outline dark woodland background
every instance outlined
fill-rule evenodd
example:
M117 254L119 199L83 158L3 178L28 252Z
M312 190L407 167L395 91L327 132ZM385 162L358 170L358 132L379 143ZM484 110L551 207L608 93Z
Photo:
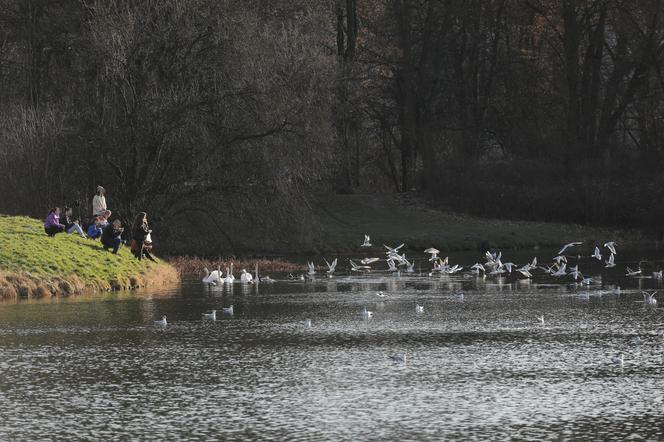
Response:
M417 192L445 208L483 216L638 228L661 236L664 208L664 3L659 0L152 0L0 0L0 212L44 217L49 206L81 201L85 215L96 185L105 185L110 209L127 221L139 210L148 211L164 246L177 253L242 248L244 235L260 239L265 247L306 248L317 236L316 204L324 204L324 194Z

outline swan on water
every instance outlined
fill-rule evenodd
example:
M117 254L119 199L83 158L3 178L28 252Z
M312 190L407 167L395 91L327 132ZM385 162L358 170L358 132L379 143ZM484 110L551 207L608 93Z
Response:
M211 312L202 314L203 319L214 320L212 321L216 320L216 310L211 310Z
M253 275L250 273L245 270L247 269L243 269L240 277L240 281L243 283L251 283L253 280Z
M165 315L159 320L155 320L154 323L155 326L161 326L163 327L167 325L167 319Z
M206 268L202 269L206 275L202 280L203 283L212 285L216 285L216 284L221 282L222 278L222 273L219 269L211 272Z

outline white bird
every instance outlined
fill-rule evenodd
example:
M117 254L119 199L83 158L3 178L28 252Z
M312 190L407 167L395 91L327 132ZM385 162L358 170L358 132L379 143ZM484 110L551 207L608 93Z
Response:
M480 263L475 263L474 265L470 267L472 273L477 274L478 274L481 272L486 272L485 267Z
M660 271L656 271L652 273L652 277L659 280L663 279L663 272L661 269Z
M516 270L519 272L524 276L527 278L532 278L532 275L529 270L530 270L529 266L527 265Z
M626 272L627 272L625 276L636 276L642 273L642 271L640 268L637 270L633 270L628 267L626 267Z
M209 313L202 313L203 319L213 320L214 322L216 319L216 310L211 310L211 312Z
M234 315L234 309L232 304L228 307L222 307L222 310L223 314L230 315Z
M608 260L604 262L606 263L605 268L610 268L615 267L615 264L614 259L615 261L614 255L615 254L611 253Z
M398 270L395 264L394 260L390 259L387 260L388 267L388 271L392 272L396 272Z
M420 305L416 303L415 309L416 313L423 313L424 311L424 306Z
M573 242L565 245L564 245L558 253L558 255L562 255L567 249L576 246L581 245L584 243L582 242Z
M380 291L377 294L377 296L383 298L388 296L384 293L385 292Z
M640 337L640 336L636 335L638 336L633 337L630 342L631 345L641 345L643 342Z
M570 268L570 272L569 275L572 276L575 281L581 278L582 280L583 276L579 271L578 269L578 265L575 266Z
M155 326L160 326L165 327L167 324L167 320L165 315L159 320L155 320L154 323Z
M304 329L305 328L310 328L312 327L312 323L311 319L305 319L303 322Z
M592 283L593 279L591 278L585 278L582 280L582 284L586 285L590 285Z
M370 271L371 269L371 267L367 265L364 265L360 266L350 259L349 260L349 261L351 265L351 271L355 271L359 272L364 271Z
M308 261L307 263L308 267L308 274L311 278L312 277L314 276L316 272L315 270L315 266L313 262Z
M362 312L362 316L366 319L368 319L372 318L373 314L373 312L367 310L366 307L365 307Z
M371 247L372 245L370 241L370 236L366 234L364 236L364 241L361 247Z
M614 295L620 295L621 293L621 287L619 286L615 286L614 288L613 286L611 293Z
M323 258L328 268L327 272L329 276L332 276L336 268L337 262L337 258L336 258L330 263L324 258Z
M594 250L594 254L591 257L596 259L600 261L602 260L602 256L599 247L596 246Z
M657 295L657 291L650 293L643 291L645 292L642 292L644 296L644 303L647 305L655 306L657 304L657 300L655 298L656 293Z
M537 317L538 321L541 325L545 325L544 315L541 315Z
M223 279L223 282L227 284L232 284L236 278L233 276L232 267L233 264L231 264L231 269L230 271L228 267L226 269L227 276Z
M388 246L384 244L384 247L388 250L387 254L394 253L395 255L398 251L400 249L406 244L404 243L403 243L398 246L393 248Z
M616 356L612 357L612 361L611 359L612 364L618 365L622 367L624 364L624 357L623 353L618 353Z
M250 273L245 270L247 269L243 269L241 274L240 281L243 283L251 283L253 280L253 275Z
M368 265L381 260L380 259L380 258L373 257L371 258L364 258L360 260L360 263L364 265Z
M392 360L396 362L402 363L406 363L407 357L405 352L403 353L397 353L392 355L388 355L388 357Z
M220 282L221 282L222 276L222 272L219 270L215 270L211 272L206 268L203 269L206 275L202 280L202 282L206 284L215 285Z
M617 252L615 248L616 244L614 241L610 241L606 243L603 246L609 249L612 254L617 255Z
M566 256L562 255L559 255L554 258L555 263L559 265L564 262L565 263L567 263L567 260Z
M565 276L566 274L566 263L562 263L562 264L553 274L552 272L552 276L558 277Z
M429 259L430 262L432 262L436 261L440 252L440 251L436 249L431 247L432 248L428 248L423 252L431 255Z
M415 261L412 262L412 263L407 260L406 261L406 273L414 273L414 267Z

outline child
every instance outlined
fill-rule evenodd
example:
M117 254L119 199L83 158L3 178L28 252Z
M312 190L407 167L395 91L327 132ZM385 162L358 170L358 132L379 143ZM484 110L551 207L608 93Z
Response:
M132 235L131 250L134 255L139 261L144 256L152 261L155 261L150 252L152 248L151 236L150 235L151 231L148 224L146 212L140 212L137 216L132 226Z
M95 240L101 236L103 232L102 227L102 221L100 221L104 218L100 216L100 217L95 218L95 219L94 223L90 225L87 233L89 238Z
M103 232L101 236L101 241L104 249L107 250L112 248L115 255L119 248L122 243L121 235L124 230L121 226L121 222L119 219L115 219L112 224L108 224L103 228Z
M58 233L65 231L65 225L61 224L59 219L60 211L59 206L54 208L50 209L49 213L44 223L44 228L46 233L49 237L53 237Z
M76 219L72 219L73 210L69 207L64 207L64 218L63 223L65 227L65 231L69 234L76 232L82 237L85 237L83 230L80 225L80 221Z

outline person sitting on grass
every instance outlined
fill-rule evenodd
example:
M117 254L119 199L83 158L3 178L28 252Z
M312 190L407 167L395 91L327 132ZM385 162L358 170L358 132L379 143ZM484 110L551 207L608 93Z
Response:
M64 223L66 233L70 234L75 232L79 234L81 237L85 237L85 235L78 219L73 219L73 210L69 207L64 207L64 214L63 225Z
M121 236L124 230L121 225L121 221L119 219L115 219L112 223L107 224L103 229L101 237L101 241L102 245L105 250L112 249L115 255L122 243Z
M65 232L65 225L61 224L59 219L60 211L60 207L56 207L49 210L49 213L44 223L44 227L46 234L50 237L54 237L57 233Z
M109 213L107 217L110 216L110 211L107 210L107 206L105 196L105 189L101 186L97 186L95 194L92 201L93 212L93 216L99 216L105 214L103 213L108 211Z
M137 216L132 226L132 235L131 250L135 257L140 261L144 256L154 262L156 262L150 252L152 248L151 231L148 224L146 212L140 212Z
M102 220L103 218L104 217L100 216L95 218L94 222L90 225L87 232L88 238L95 240L102 236L103 231L102 226Z

